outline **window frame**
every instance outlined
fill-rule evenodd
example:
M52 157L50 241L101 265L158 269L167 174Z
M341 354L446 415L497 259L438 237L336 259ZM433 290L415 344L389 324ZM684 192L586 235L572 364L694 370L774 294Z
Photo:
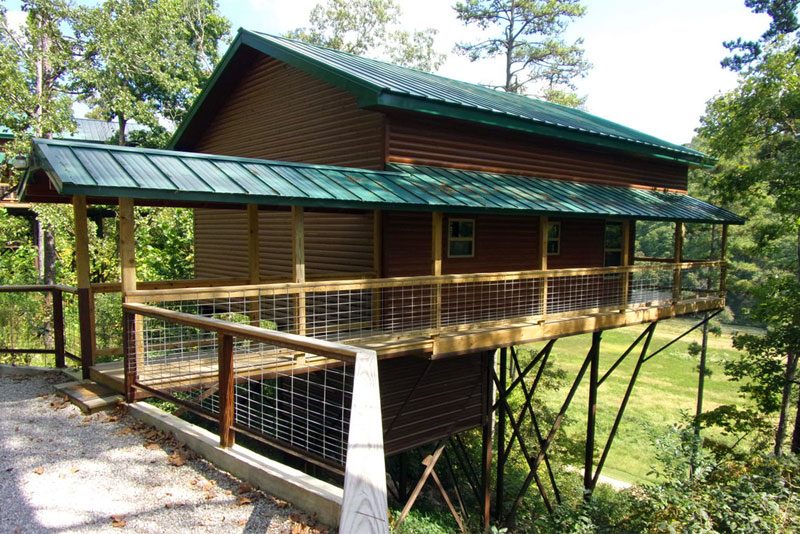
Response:
M474 258L475 256L476 218L458 217L460 218L448 218L446 227L447 229L447 258L459 259L468 258ZM465 223L467 222L472 224L472 235L468 237L454 237L451 233L451 223ZM451 248L451 242L467 242L471 243L470 254L453 254Z
M548 221L547 226L547 237L545 245L546 256L559 256L561 249L561 242L563 227L560 221ZM557 236L554 238L550 238L550 228L558 228ZM550 245L551 241L556 243L556 252L550 252Z
M623 221L606 221L604 225L604 267L616 267L623 266L623 252L625 248L624 238L625 238L623 225L624 225ZM611 225L619 227L619 231L620 239L619 248L608 248L608 227ZM615 253L619 253L619 263L615 265L607 265L608 252Z

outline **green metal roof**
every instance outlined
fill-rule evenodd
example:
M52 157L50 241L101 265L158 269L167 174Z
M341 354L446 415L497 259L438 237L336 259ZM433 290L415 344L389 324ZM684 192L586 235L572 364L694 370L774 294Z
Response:
M725 210L682 194L435 167L392 165L388 171L373 171L340 167L294 163L58 140L36 139L33 144L33 164L21 187L22 199L32 172L45 170L58 193L102 198L115 197L180 202L230 203L361 209L377 208L416 211L444 211L450 213L480 213L551 215L581 217L615 217L645 220L676 220L693 222L742 224L743 219Z
M577 109L566 107L525 96L498 91L485 87L293 40L240 29L236 38L212 77L205 91L201 94L171 141L171 147L180 146L180 140L223 72L242 46L250 47L353 93L362 107L390 108L436 115L600 146L644 154L653 157L670 159L693 165L708 163L708 159L703 153L668 142Z

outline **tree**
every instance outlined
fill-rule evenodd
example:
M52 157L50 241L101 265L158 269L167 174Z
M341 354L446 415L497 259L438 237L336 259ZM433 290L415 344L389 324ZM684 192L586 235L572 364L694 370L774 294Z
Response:
M773 367L776 359L784 362L778 383L771 382L780 392L780 422L776 432L775 451L781 453L800 347L800 338L785 319L787 313L800 308L800 291L792 290L786 281L787 276L794 278L791 284L800 284L800 176L797 172L800 162L800 60L798 48L797 0L746 0L746 4L757 12L766 11L774 18L770 28L757 43L744 43L740 40L728 44L729 49L743 52L722 62L740 73L739 83L735 89L714 99L709 103L699 132L709 150L720 161L709 180L725 199L766 199L773 208L770 218L781 226L792 229L795 253L783 273L775 272L773 277L777 280L754 286L755 303L753 317L764 321L768 334L761 340L741 341L752 358L759 358L759 365L741 369L740 377L758 382L762 377L775 376L767 367ZM793 441L800 453L800 419L795 424Z
M440 67L446 57L434 49L434 40L438 30L430 29L407 31L399 28L399 22L402 14L400 6L393 0L327 0L326 3L317 4L312 10L309 17L310 26L298 28L287 33L288 37L357 55L365 55L388 60L396 64L426 71L435 71Z
M473 25L490 33L486 38L475 42L457 44L457 50L466 55L473 61L500 56L505 58L504 82L495 87L514 93L530 93L532 86L536 86L532 93L547 100L575 107L582 105L585 99L575 95L574 79L585 75L591 66L584 58L581 38L569 45L564 39L564 32L571 21L584 15L586 10L579 0L467 0L458 2L455 6L457 17L467 25Z
M126 125L131 119L148 126L157 132L164 133L162 122L174 124L182 119L194 97L198 94L218 58L217 46L229 31L229 21L219 14L216 2L212 0L105 0L99 7L81 8L75 24L76 35L84 41L83 60L74 73L74 86L95 116L118 122L118 144L127 144Z

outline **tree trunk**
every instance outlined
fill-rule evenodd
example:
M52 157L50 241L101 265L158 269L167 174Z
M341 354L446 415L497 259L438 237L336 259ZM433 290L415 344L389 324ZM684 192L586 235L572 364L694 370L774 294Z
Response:
M43 270L44 274L43 281L44 285L54 285L56 282L56 254L55 240L53 232L49 225L42 224L43 248ZM49 292L45 292L45 308L47 315L44 334L44 343L47 348L54 348L54 338L53 331L54 327L53 314L53 295Z
M790 352L787 356L787 364L785 378L783 387L778 425L776 431L774 453L777 456L781 456L783 451L783 445L786 437L787 421L792 388L794 382L797 365L797 356Z
M795 416L794 430L793 431L791 446L791 452L794 454L800 454L800 396L799 394L796 406L797 410Z
M126 129L127 119L122 115L118 115L118 146L126 146Z

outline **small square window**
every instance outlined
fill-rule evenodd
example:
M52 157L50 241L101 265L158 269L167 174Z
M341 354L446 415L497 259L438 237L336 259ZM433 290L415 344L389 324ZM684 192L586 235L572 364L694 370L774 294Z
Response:
M559 222L548 222L547 237L547 255L560 255L561 222Z
M474 245L475 223L474 219L450 219L448 222L448 257L452 258L467 257L474 257Z

